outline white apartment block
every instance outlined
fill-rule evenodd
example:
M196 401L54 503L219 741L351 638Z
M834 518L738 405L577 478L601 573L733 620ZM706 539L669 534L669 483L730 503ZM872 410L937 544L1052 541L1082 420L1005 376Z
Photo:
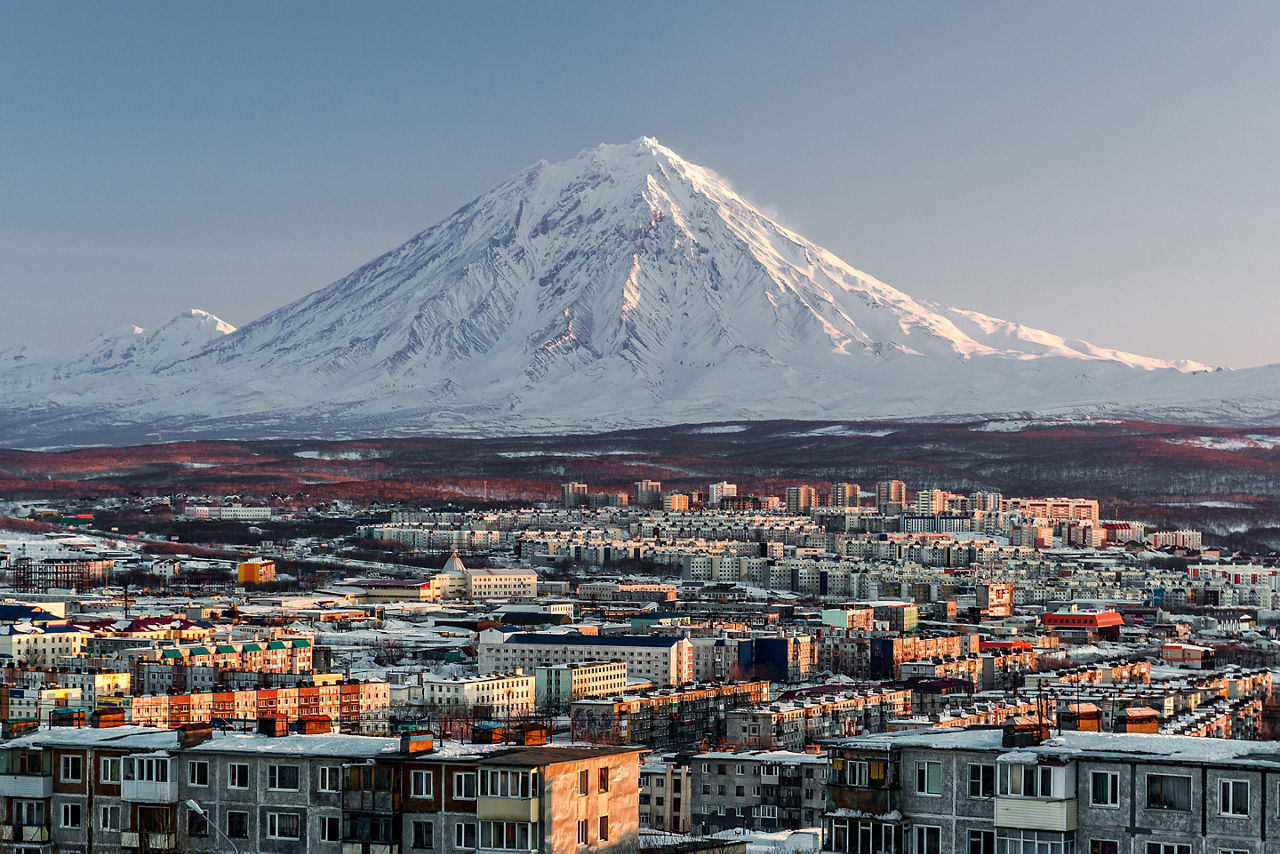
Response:
M569 633L505 632L500 629L487 629L480 634L478 653L478 666L480 673L509 672L517 668L533 671L540 667L580 662L586 659L625 661L629 676L650 681L661 686L681 685L693 681L693 662L692 645L688 639L633 635L604 637Z

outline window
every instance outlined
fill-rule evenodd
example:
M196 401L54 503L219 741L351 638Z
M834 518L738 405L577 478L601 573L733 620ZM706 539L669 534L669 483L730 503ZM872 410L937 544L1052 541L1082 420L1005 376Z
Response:
M599 769L599 775L598 787L600 792L609 792L610 769L606 766Z
M848 776L849 784L856 787L864 787L868 786L869 778L869 763L866 761L853 761L848 764Z
M1239 780L1221 780L1219 786L1219 815L1231 817L1247 817L1249 813L1249 785L1247 781Z
M941 828L937 826L926 826L916 825L914 829L914 845L913 849L914 854L941 854Z
M64 782L82 782L83 778L83 757L78 755L65 754L61 756L60 765L60 779Z
M584 819L578 821L577 828L577 843L580 845L588 845L588 821Z
M995 790L995 766L991 764L969 764L969 798L990 798L994 796Z
M995 854L995 832L983 830L970 830L968 836L968 854ZM994 774L994 766L992 768Z
M998 765L998 793L1002 796L1037 798L1047 798L1052 797L1053 768L1048 766L1008 764Z
M609 838L609 815L599 816L599 841L607 841Z
M295 765L269 765L268 770L268 788L274 790L299 791L299 768Z
M208 820L207 816L193 809L188 808L186 811L187 823L187 833L188 837L199 838L209 836Z
M1119 843L1115 840L1095 840L1090 840L1090 845L1089 854L1119 854Z
M411 847L417 849L428 849L434 847L434 823L430 821L413 821L411 827Z
M120 806L116 805L100 806L99 819L99 828L104 831L116 831L120 830Z
M1091 773L1090 798L1090 804L1094 806L1114 808L1119 806L1118 773L1096 771Z
M411 796L417 798L430 798L433 794L433 773L429 770L413 770L411 773Z
M453 797L457 799L472 800L476 799L477 779L477 772L455 772L453 779ZM474 825L472 825L472 831L474 836Z
M44 800L14 799L11 813L11 817L14 825L19 826L44 825L46 820L46 805Z
M578 793L580 796L587 795L589 790L589 782L590 776L588 770L580 770L578 777Z
M455 825L455 847L459 848L472 849L476 848L476 827L475 823L460 823Z
M490 769L480 772L480 792L481 796L497 797L526 798L537 795L537 772Z
M536 833L533 832L533 826L528 822L506 821L481 821L480 826L480 849L491 849L528 851L537 846Z
M113 784L121 782L121 761L120 757L103 757L100 759L99 774L99 781L102 783L109 783Z
M195 786L207 786L209 766L207 761L188 761L188 784Z
M338 792L340 789L340 768L336 766L322 766L319 770L319 791L324 792Z
M80 828L82 824L81 804L76 803L63 803L61 806L61 828Z
M232 811L227 813L227 825L226 834L229 838L238 839L248 838L248 813L240 811Z
M1187 776L1148 774L1146 808L1151 809L1186 811L1191 811L1191 778Z
M326 842L337 842L341 841L341 818L334 816L326 816L320 818L320 840Z
M169 782L169 759L162 757L125 757L123 761L123 780L128 781L157 782Z
M228 788L239 789L247 789L249 786L249 765L241 763L229 763L228 768Z
M916 790L917 794L936 795L941 795L941 761L917 761L917 786Z
M702 795L710 795L712 790L710 784L703 784L702 789Z
M267 813L267 837L273 839L279 839L296 840L300 839L300 822L298 813Z
M1146 854L1190 854L1191 848L1189 844L1163 842L1148 842L1146 845Z

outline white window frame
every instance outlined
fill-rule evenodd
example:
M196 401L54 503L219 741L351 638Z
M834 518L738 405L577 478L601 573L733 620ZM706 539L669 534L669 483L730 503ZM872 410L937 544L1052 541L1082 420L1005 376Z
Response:
M319 769L319 780L318 791L329 793L341 792L341 770L339 766L321 766Z
M320 824L319 827L320 841L325 842L341 842L342 838L342 819L338 816L321 816L319 820ZM328 832L330 827L334 828L334 835L331 837Z
M298 841L302 838L303 822L301 816L295 812L268 812L267 817L267 825L266 838L271 839ZM281 835L281 819L291 819L297 823L297 834L293 836Z
M413 769L410 774L411 790L411 796L415 798L429 798L433 797L433 774L432 770L426 769Z
M83 810L82 805L77 802L64 802L61 804L60 817L60 827L67 829L78 829L83 827ZM74 814L75 822L71 823L69 819Z
M1089 794L1090 800L1090 806L1099 808L1118 809L1120 805L1119 784L1119 772L1103 771L1091 771L1090 776ZM1100 777L1108 779L1107 788L1109 796L1109 801L1095 800L1096 791L1095 780Z
M101 805L99 811L99 829L105 831L119 831L121 828L120 822L121 818L121 806L118 804L108 804L106 805ZM109 816L114 818L109 821Z
M273 791L300 792L302 776L300 767L296 764L288 763L276 763L268 765L268 790ZM280 777L282 770L291 770L295 776L295 782L294 786L281 785Z
M227 765L227 789L247 790L250 786L250 775L249 771L250 767L247 763L229 762ZM242 776L243 784L238 784L235 779ZM243 775L237 773L237 769L243 769Z
M101 757L99 765L99 782L107 784L119 784L122 779L122 757Z
M989 799L994 797L996 788L996 769L994 763L969 763L968 768L968 798L973 799ZM983 769L990 769L990 793L983 794ZM975 784L978 790L975 795Z
M1219 790L1218 816L1229 818L1249 818L1249 798L1250 792L1249 781L1237 779L1219 779ZM1243 787L1243 812L1238 811L1237 807L1241 806L1236 793L1236 787Z
M60 761L60 782L79 783L83 782L84 774L84 757L77 754L62 754ZM77 767L74 775L69 773L73 764Z
M916 854L928 854L927 839L928 835L934 835L937 841L936 850L942 853L942 827L931 825L913 825L911 837L912 851Z
M188 786L207 787L209 784L209 762L206 760L188 760ZM203 766L203 782L196 782L196 769Z
M916 794L929 797L940 797L942 793L942 763L938 760L916 760ZM931 785L937 790L931 792Z
M478 793L478 777L477 772L463 772L459 771L454 773L453 778L453 798L456 800L476 800ZM470 783L470 794L466 794L468 779Z

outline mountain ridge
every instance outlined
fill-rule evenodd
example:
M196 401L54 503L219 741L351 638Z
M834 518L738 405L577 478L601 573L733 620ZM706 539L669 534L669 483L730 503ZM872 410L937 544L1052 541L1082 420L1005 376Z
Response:
M1154 359L1085 342L961 308L915 299L856 268L759 212L713 172L684 160L650 137L626 144L597 146L561 163L537 162L351 274L236 329L205 312L191 311L152 332L96 339L87 352L62 361L0 353L0 427L15 435L87 433L160 423L172 435L221 436L234 424L238 437L533 433L749 418L950 417L1031 412L1126 413L1140 417L1201 404L1205 419L1267 417L1267 395L1234 414L1190 375L1210 369L1192 361Z

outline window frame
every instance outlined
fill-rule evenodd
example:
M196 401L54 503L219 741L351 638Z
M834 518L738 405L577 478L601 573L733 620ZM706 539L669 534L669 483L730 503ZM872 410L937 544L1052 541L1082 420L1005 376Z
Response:
M1146 790L1145 809L1159 811L1186 812L1193 812L1192 800L1194 791L1193 778L1189 775L1168 774L1153 772L1147 772L1146 777ZM1165 806L1158 804L1153 804L1153 783L1154 779L1165 780L1180 780L1186 782L1187 804L1185 808L1174 806ZM1159 788L1161 801L1166 801L1165 794L1167 784L1161 781Z
M1249 806L1250 788L1249 781L1235 778L1220 778L1218 789L1218 806L1217 815L1220 817L1236 819L1247 819L1249 815ZM1243 813L1235 810L1238 800L1235 787L1243 787ZM1228 807L1232 808L1229 812Z
M60 804L59 818L60 820L59 827L63 829L78 829L82 828L84 824L83 817L83 808L81 804L77 802L69 802L65 801ZM69 817L74 816L75 823L69 823Z
M267 812L267 826L265 836L268 839L278 840L301 841L304 823L300 815L296 812ZM281 831L281 819L291 819L295 824L296 835L292 836L283 835Z
M973 762L969 764L968 798L973 799L980 799L985 800L994 798L996 790L996 767L994 763ZM989 770L989 780L985 778ZM978 789L975 795L975 785Z
M208 787L209 783L209 764L208 760L204 760L188 759L188 765L187 784L191 786L202 787ZM203 782L197 782L196 778L197 776L196 772L198 768L203 768Z
M227 789L248 790L250 786L249 764L240 762L227 762ZM235 782L239 776L243 779L242 783ZM241 770L243 773L236 773Z
M1089 789L1089 806L1107 809L1119 809L1120 805L1119 782L1119 772L1100 770L1094 770L1090 772ZM1110 800L1102 801L1096 799L1097 793L1096 781L1101 778L1107 779L1107 790Z
M59 771L59 781L66 783L84 783L84 758L81 754L64 753L60 755ZM74 765L75 770L74 777L69 772L69 768Z
M122 757L116 756L104 756L100 757L98 782L105 784L117 785L123 780L122 776L123 768Z
M915 791L917 795L929 797L942 797L942 762L938 760L916 760L916 786ZM930 772L931 768L936 773L931 777ZM931 784L937 791L930 791Z
M288 763L274 763L267 766L267 791L298 792L301 788L301 770L299 765ZM293 772L293 785L282 784L281 780L282 772Z
M432 769L410 769L410 787L411 797L422 799L432 798L434 794L434 777Z

